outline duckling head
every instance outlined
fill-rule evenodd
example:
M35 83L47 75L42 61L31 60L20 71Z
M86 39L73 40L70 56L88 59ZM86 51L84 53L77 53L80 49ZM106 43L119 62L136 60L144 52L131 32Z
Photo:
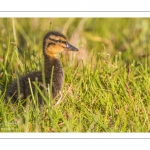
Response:
M78 51L78 49L72 45L68 43L66 37L62 34L58 32L52 31L51 31L47 33L44 38L43 43L43 51L44 55L47 55L49 57L56 57L57 53L59 53L65 50L76 51Z

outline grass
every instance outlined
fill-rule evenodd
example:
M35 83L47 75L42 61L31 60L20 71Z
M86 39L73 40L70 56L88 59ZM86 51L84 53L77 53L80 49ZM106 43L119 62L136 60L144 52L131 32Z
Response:
M92 18L86 19L75 18L49 19L19 19L0 19L1 25L1 34L0 41L1 45L0 50L0 132L150 132L150 101L149 50L149 38L150 34L149 30L150 23L150 19L140 19L136 18L128 19L115 18L105 19ZM60 30L65 33L71 42L72 37L75 46L80 47L80 52L71 57L72 53L67 57L64 54L60 55L61 60L64 67L65 77L65 81L63 89L61 102L55 108L56 101L51 101L51 96L43 94L46 104L40 109L37 102L37 95L31 94L32 100L27 99L27 106L23 107L21 103L15 104L10 103L6 104L4 102L5 93L8 85L19 75L23 75L30 71L40 70L42 67L42 37L49 29L56 30Z

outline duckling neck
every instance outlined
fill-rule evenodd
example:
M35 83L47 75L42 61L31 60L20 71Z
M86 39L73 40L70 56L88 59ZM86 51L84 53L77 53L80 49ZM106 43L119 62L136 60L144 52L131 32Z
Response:
M46 76L50 76L53 69L53 74L63 74L63 71L61 63L59 59L55 57L49 57L45 56L44 60L45 58L45 74Z

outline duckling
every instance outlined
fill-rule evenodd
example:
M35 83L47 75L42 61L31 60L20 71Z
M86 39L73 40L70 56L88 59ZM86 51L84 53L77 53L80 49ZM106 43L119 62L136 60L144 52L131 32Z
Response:
M65 50L76 51L78 51L78 49L72 45L68 43L66 37L62 34L58 32L54 31L50 31L44 36L43 43L43 47L44 63L44 67L45 79L46 85L50 84L51 76L53 73L52 80L52 97L55 98L61 90L62 88L64 77L63 69L60 61L57 57L57 53L61 52ZM12 85L10 85L6 93L6 98L7 100L10 96L13 103L17 101L19 96L21 100L26 99L31 93L30 87L28 79L30 79L30 80L32 84L32 90L34 91L35 88L32 82L38 80L38 83L43 83L42 76L42 71L36 71L38 72L33 72L29 73L26 75L19 78L20 94L21 95L18 95L19 93L17 89L17 81L13 82ZM40 86L40 89L44 89L43 86ZM41 97L40 99L40 103L42 103Z

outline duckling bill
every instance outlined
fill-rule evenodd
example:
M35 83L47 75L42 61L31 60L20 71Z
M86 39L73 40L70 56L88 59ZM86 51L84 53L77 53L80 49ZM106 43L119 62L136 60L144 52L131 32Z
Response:
M62 88L64 77L63 69L60 61L57 57L57 54L65 50L76 51L78 51L78 49L72 45L68 43L66 37L62 34L58 32L53 31L49 31L44 37L43 41L43 45L44 65L44 69L46 85L48 85L50 82L51 76L53 70L52 85L52 94L53 98L55 98L61 90ZM9 87L6 94L6 99L11 98L12 102L16 102L18 99L19 96L22 100L27 98L31 93L30 87L28 79L30 79L31 83L37 80L38 80L39 83L43 83L42 76L42 71L36 71L38 72L33 72L29 73L25 76L20 77L19 80L20 91L19 93L17 89L17 81L14 81ZM35 91L35 87L32 83L32 91ZM42 90L45 88L42 86L40 86L40 89ZM40 99L39 97L40 103L42 103L41 97Z

